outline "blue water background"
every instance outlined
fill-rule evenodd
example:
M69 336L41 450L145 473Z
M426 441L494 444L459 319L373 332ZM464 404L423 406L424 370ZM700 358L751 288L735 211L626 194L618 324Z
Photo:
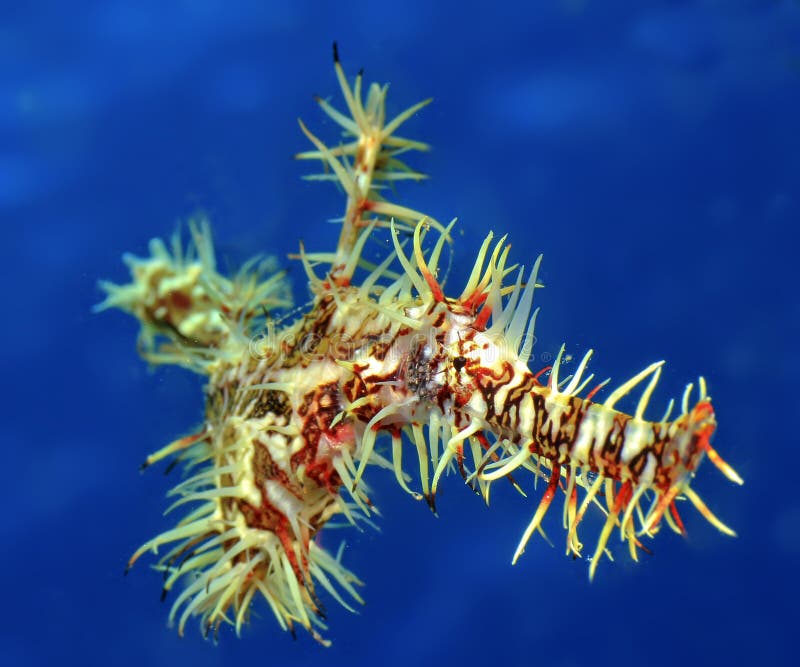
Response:
M800 302L796 289L800 195L800 5L792 1L451 3L173 2L4 3L0 15L0 182L3 416L0 665L417 665L794 664L800 514L797 490ZM499 486L489 510L455 478L447 479L438 518L400 491L390 473L372 472L382 531L331 534L328 546L347 536L346 562L365 580L366 606L354 616L329 599L331 649L322 649L301 631L297 641L280 631L265 606L240 640L225 630L216 648L192 626L183 641L165 626L169 604L159 604L160 577L143 564L123 578L124 561L141 542L166 526L164 493L177 478L136 471L144 455L190 428L202 415L201 383L187 372L165 368L150 374L135 352L136 323L118 313L91 314L99 277L125 281L122 252L145 253L149 238L166 235L198 208L211 215L222 257L233 264L263 250L284 259L303 238L311 249L331 249L337 229L324 221L341 214L342 199L333 186L300 181L309 166L290 159L307 145L295 121L300 116L325 139L337 136L311 99L315 92L340 104L329 51L337 38L347 72L391 83L389 105L393 112L430 95L436 102L408 124L407 134L433 143L432 153L411 160L432 179L397 191L403 201L442 220L460 217L450 289L456 290L487 230L511 234L513 260L528 263L544 252L536 366L564 341L573 355L595 348L594 373L621 380L662 357L668 362L654 405L661 406L701 372L708 380L720 422L715 444L747 481L738 489L705 463L694 486L740 537L723 537L686 504L687 539L664 530L636 566L616 542L617 563L604 562L590 586L585 562L565 558L557 510L545 525L557 548L536 537L517 567L509 559L536 503ZM299 265L291 273L299 300L307 294Z

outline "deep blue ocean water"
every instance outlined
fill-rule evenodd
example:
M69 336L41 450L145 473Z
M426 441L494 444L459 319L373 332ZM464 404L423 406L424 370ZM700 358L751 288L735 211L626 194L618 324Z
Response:
M800 303L796 288L800 193L800 3L786 1L450 3L176 2L3 3L0 13L0 208L4 313L2 329L3 442L0 665L417 665L794 664L800 551L800 503L797 492ZM343 201L333 186L300 181L309 166L290 159L306 146L297 117L329 140L335 131L311 99L319 93L341 106L329 52L335 38L350 75L363 66L368 80L391 81L389 105L393 112L429 95L436 101L408 124L406 134L433 143L434 151L411 160L432 179L397 190L399 199L442 220L460 217L451 283L459 285L486 231L510 232L516 262L544 253L536 364L566 341L572 355L594 347L593 372L620 380L662 357L668 363L655 403L662 405L699 374L707 377L720 422L714 445L747 481L738 489L706 462L694 486L740 537L725 538L687 506L688 539L663 530L637 566L620 547L616 563L604 562L590 586L585 562L565 558L557 510L545 526L558 547L536 538L515 568L509 560L536 502L499 489L489 510L455 478L447 479L438 518L400 491L390 473L372 472L382 531L347 534L346 562L365 580L366 606L355 616L329 601L331 649L281 632L265 607L239 640L227 629L214 647L193 626L182 641L165 625L169 605L159 603L160 578L143 563L123 578L124 562L141 542L166 526L164 494L177 478L136 471L144 455L184 432L203 415L200 382L186 372L166 368L150 374L135 352L136 322L116 312L93 316L99 277L123 282L122 252L144 253L150 237L170 235L178 222L201 208L212 217L221 255L234 263L260 251L285 259L302 238L313 249L332 248ZM301 269L290 272L299 301L307 295Z

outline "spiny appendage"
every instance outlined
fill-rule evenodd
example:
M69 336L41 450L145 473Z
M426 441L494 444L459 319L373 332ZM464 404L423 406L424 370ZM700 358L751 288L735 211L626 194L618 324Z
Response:
M177 364L205 374L209 362L222 357L235 358L247 348L247 336L268 309L291 306L290 290L283 273L276 271L274 260L256 257L246 262L231 279L219 273L209 225L205 218L197 218L189 222L190 238L185 248L178 231L174 234L169 247L160 239L150 241L150 256L142 259L126 253L124 260L130 269L132 281L124 286L101 280L100 287L106 294L106 299L95 307L95 311L118 308L133 315L141 322L140 353L152 364Z
M300 128L317 149L297 154L296 158L320 160L325 167L325 173L306 176L312 180L330 180L340 184L348 197L336 253L315 253L307 255L310 261L330 264L332 277L340 284L348 284L356 267L348 262L361 230L373 221L379 226L388 227L392 219L409 232L424 215L416 210L388 202L381 194L382 190L400 180L419 181L427 177L402 162L398 156L413 150L426 151L430 148L424 143L399 136L395 133L401 125L432 100L427 99L408 108L386 123L386 96L388 85L370 84L365 102L362 98L362 72L358 73L352 89L339 62L337 47L334 43L334 63L336 73L348 112L343 114L322 98L315 98L325 113L341 127L346 141L330 148L318 138L300 121ZM431 225L442 228L436 220L428 218Z
M185 585L171 606L170 618L182 636L188 619L199 616L203 633L216 632L223 623L231 624L240 633L255 598L265 599L282 628L293 633L295 625L301 625L323 644L329 643L318 632L325 627L325 612L316 592L319 585L348 610L354 611L340 590L358 603L363 603L354 587L362 583L341 564L342 548L334 557L315 541L321 529L333 516L342 513L355 523L359 509L343 500L337 492L341 482L319 462L315 470L312 462L298 474L298 467L272 457L288 451L287 429L270 410L263 410L238 391L239 397L226 397L227 410L217 423L208 422L198 433L177 440L146 459L147 466L176 453L190 475L168 494L177 498L166 513L188 504L193 509L173 527L142 545L130 559L128 569L147 551L157 552L162 545L173 545L156 566L164 575L163 600L180 579Z
M731 481L741 484L742 480L717 454L709 443L716 424L704 380L700 378L698 402L690 408L693 385L688 385L683 397L681 415L669 422L673 401L659 422L647 422L644 413L660 376L662 362L654 364L621 385L602 404L578 396L592 378L581 379L592 351L588 351L574 375L558 382L561 353L553 366L548 384L531 388L534 427L521 442L502 441L500 448L502 455L497 461L484 458L476 474L491 482L523 467L548 478L548 486L532 519L524 532L513 558L514 563L523 552L532 534L537 531L558 488L564 491L563 525L567 532L567 554L581 555L582 547L576 531L591 504L595 504L607 516L589 566L592 578L603 553L612 556L606 548L610 535L618 527L621 540L627 541L632 558L636 560L641 535L654 537L663 518L676 533L686 533L675 501L687 497L706 519L725 534L736 535L711 512L691 487L690 483L705 453ZM649 378L633 416L614 410L617 401ZM578 487L585 489L583 500L578 504ZM528 410L524 400L519 405L520 410ZM636 517L640 523L638 529L633 525Z
M349 366L355 380L345 384L343 416L367 422L356 428L358 470L353 482L357 485L373 454L377 437L383 431L392 435L393 466L402 487L433 504L440 477L454 466L488 502L491 482L511 475L522 469L548 480L548 487L513 559L518 559L533 532L537 531L558 487L567 495L564 511L568 553L582 554L577 529L590 505L595 504L608 515L590 566L592 575L615 526L635 557L640 535L654 536L662 519L679 532L684 531L675 500L686 496L715 527L732 535L688 485L704 453L733 481L742 481L709 445L716 424L703 379L697 404L690 409L691 384L683 396L681 416L669 422L670 411L658 422L647 422L643 415L660 376L661 363L654 364L615 389L602 404L590 401L607 381L580 397L594 376L583 377L592 351L585 356L572 376L559 380L563 348L552 369L546 386L528 368L536 312L532 309L539 259L525 284L522 269L507 265L509 249L503 239L492 247L491 233L484 242L464 290L458 298L447 298L435 272L446 229L427 259L420 243L427 228L423 223L415 228L411 255L406 254L393 225L394 253L402 273L373 298L365 290L357 297L365 306L399 323L391 338L390 353L381 352L382 364L357 361ZM402 469L402 432L415 444L419 460L421 494L410 489ZM619 400L649 378L634 415L625 415L613 409ZM517 280L505 286L505 277L517 270ZM578 488L586 489L579 506ZM634 513L639 520L639 529L634 529ZM473 471L465 466L471 455Z

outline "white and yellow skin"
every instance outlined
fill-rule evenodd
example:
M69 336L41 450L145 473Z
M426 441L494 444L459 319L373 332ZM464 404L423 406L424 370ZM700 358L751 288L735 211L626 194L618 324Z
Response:
M329 172L312 178L337 181L348 195L340 240L335 253L300 253L314 299L308 312L291 325L280 327L259 311L285 305L287 290L280 274L268 278L246 266L232 281L217 274L208 229L195 225L189 251L174 243L172 255L157 241L151 258L130 260L134 282L127 286L102 285L109 295L101 307L118 306L142 321L143 355L153 363L177 363L207 376L205 423L146 459L146 466L174 453L186 466L188 478L169 493L177 498L170 510L187 504L192 509L174 528L149 540L131 558L129 567L145 552L172 545L157 566L164 572L164 596L180 578L186 581L169 614L182 634L188 618L198 616L206 633L229 621L239 632L256 597L264 597L284 630L300 624L323 643L324 613L317 594L320 587L349 609L347 598L360 602L356 577L314 540L327 521L339 515L352 524L369 523L374 510L364 478L370 466L390 467L401 487L433 508L441 476L454 468L488 501L493 481L530 473L548 484L514 556L515 562L540 524L559 486L566 494L563 512L567 553L583 554L576 530L592 504L607 516L591 558L590 575L594 572L615 527L635 558L640 537L655 535L663 518L678 533L684 529L674 500L686 496L715 527L728 534L734 533L713 515L689 485L705 454L734 482L742 481L709 445L716 421L702 377L695 404L690 404L693 386L686 387L678 417L670 421L671 407L659 422L646 421L644 414L662 368L657 362L615 389L602 403L590 400L606 381L586 393L593 376L584 377L591 350L570 377L561 379L561 352L552 368L535 374L528 368L536 312L532 308L540 257L525 282L522 269L508 265L509 246L487 235L464 289L450 298L438 278L438 263L452 228L378 196L380 183L424 177L397 160L398 154L428 146L396 136L396 129L428 101L385 123L385 88L372 84L363 104L360 74L351 90L334 51L335 68L350 115L317 101L353 140L330 149L300 124L316 149L297 157L322 160ZM361 257L366 242L380 228L388 228L394 250L377 266ZM614 410L615 403L639 385L645 385L633 416ZM415 483L403 468L403 452L411 445L420 471ZM392 446L388 460L376 452L376 443L388 435ZM538 380L548 370L547 384Z

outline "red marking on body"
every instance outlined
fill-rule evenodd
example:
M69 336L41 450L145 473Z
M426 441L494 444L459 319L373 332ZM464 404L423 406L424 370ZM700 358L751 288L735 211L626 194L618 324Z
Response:
M496 370L490 367L477 366L472 372L472 375L480 381L488 377L495 382L505 384L511 381L514 375L513 366L507 361L503 361L502 366L500 370Z
M700 449L707 452L710 459L716 463L719 458L718 454L710 447L710 439L715 430L716 426L713 421L714 413L713 408L709 402L705 401L697 404L691 413L690 418L691 422L704 422L694 433L697 439L697 444Z
M305 414L302 434L306 445L292 456L292 466L295 471L300 464L306 464L306 475L328 490L332 494L338 493L341 481L333 466L332 461L342 447L352 447L356 439L353 424L347 421L341 421L332 428L330 426L339 409L339 403L336 393L339 387L333 383L320 387L317 392L309 394L297 413Z
M428 271L420 269L421 273L431 290L435 301L438 302L444 302L445 297L442 289L435 277Z
M685 528L684 524L678 512L678 510L674 500L670 504L669 509L672 517L679 528L682 535L686 536L687 532Z
M332 495L336 495L341 487L342 482L332 463L333 457L339 455L339 450L343 447L351 447L355 442L355 432L351 423L341 423L332 430L327 430L322 434L313 459L307 465L305 475L324 488Z
M275 529L275 532L279 539L289 560L290 564L299 584L305 587L305 578L297 560L293 542L289 533L289 524L288 519L282 515ZM307 551L307 543L305 546Z
M318 485L324 488L332 495L336 495L341 487L341 480L338 474L329 461L314 461L306 467L306 477L314 480Z
M492 312L491 308L487 305L485 305L478 314L475 320L473 325L475 329L481 331L485 330L487 324Z
M467 476L465 467L464 466L464 461L463 444L459 443L456 447L456 455L457 465L462 478L466 480Z
M189 296L182 292L178 291L170 292L169 298L172 304L176 307L180 309L187 310L192 307L192 300Z
M744 482L732 467L722 458L710 444L710 440L716 428L713 408L709 401L702 401L696 405L691 414L691 420L697 422L706 422L696 428L693 435L695 436L698 449L705 452L713 464L729 479L737 484L741 484Z
M539 384L541 384L539 378L546 373L551 370L552 370L552 366L546 366L536 373L533 377L534 381L535 381Z
M662 491L659 499L654 511L651 526L651 530L655 530L659 525L667 508L673 503L674 499L680 490L678 486L673 486L666 490Z
M559 463L553 462L550 478L548 482L548 485L544 493L540 502L540 507L546 512L554 497L559 485L561 467Z
M577 488L574 484L568 501L569 505L569 512L574 514L577 508L577 503L578 493Z
M630 481L626 481L621 486L614 502L614 507L613 511L616 515L624 508L627 506L632 496L632 485Z
M698 403L692 411L692 420L701 421L714 416L714 411L710 402L706 401L703 401Z
M473 312L485 302L488 296L487 293L477 291L471 295L459 304L468 312Z
M586 395L584 400L588 401L592 399L596 394L604 385L604 383L600 383L595 387Z
M548 482L548 487L545 492L544 496L542 500L547 500L548 504L552 499L556 491L560 477L560 471L561 465L557 462L553 462L550 478Z
M365 198L358 202L356 209L359 218L361 214L365 212L370 211L374 208L374 202L373 202Z

